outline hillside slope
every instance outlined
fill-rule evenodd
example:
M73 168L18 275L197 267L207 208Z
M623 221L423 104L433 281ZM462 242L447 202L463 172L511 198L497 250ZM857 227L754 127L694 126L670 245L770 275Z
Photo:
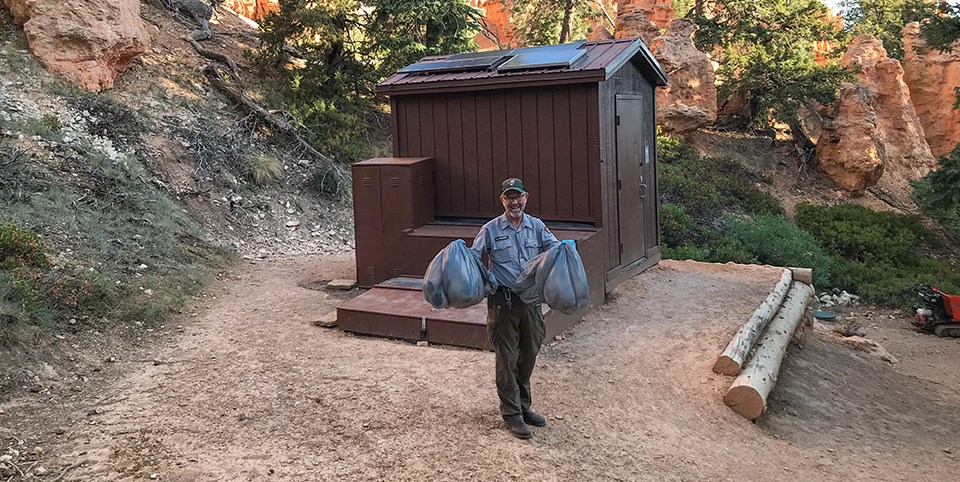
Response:
M0 279L0 344L30 350L57 342L49 336L60 331L131 331L132 338L177 311L196 294L211 274L239 256L247 259L344 252L353 248L352 211L347 194L332 195L324 177L326 169L307 157L289 140L276 135L217 92L200 71L209 61L200 57L182 37L192 28L165 10L143 3L141 12L151 34L151 47L119 78L114 88L98 95L83 92L46 73L28 50L20 28L0 8L0 226L13 226L40 237L53 268L27 274L30 292L19 294ZM262 99L271 83L245 61L245 52L257 45L256 29L224 10L210 23L216 35L203 46L229 55L240 63L239 77L252 98ZM3 355L0 389L31 380L37 364L21 351ZM26 298L42 300L29 307Z

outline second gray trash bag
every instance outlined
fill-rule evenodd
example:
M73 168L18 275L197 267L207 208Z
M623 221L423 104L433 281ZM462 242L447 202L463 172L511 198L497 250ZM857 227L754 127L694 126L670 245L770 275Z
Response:
M517 285L527 285L531 276L535 280L530 288L521 293L521 297L526 303L543 302L552 308L566 314L571 314L588 306L590 301L588 284L584 267L573 240L563 240L560 245L552 248L527 262L523 272L517 280Z
M436 255L428 266L423 279L423 290L425 299L435 308L465 308L481 303L492 287L489 273L478 254L467 247L463 240L459 239L453 241Z

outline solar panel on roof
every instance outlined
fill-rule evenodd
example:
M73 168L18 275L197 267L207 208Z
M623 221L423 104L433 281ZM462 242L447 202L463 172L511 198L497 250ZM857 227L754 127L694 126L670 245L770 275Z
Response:
M500 70L514 70L553 67L568 67L585 54L585 50L579 50L587 42L580 41L569 44L554 45L506 50L478 52L455 54L439 58L427 58L419 62L400 69L398 73L428 73L461 72L492 70L496 68Z
M496 65L503 56L500 55L496 56L456 59L450 58L439 60L423 61L410 65L399 70L400 73L450 72L463 71L473 71L490 69Z
M511 52L514 56L497 67L498 71L503 71L540 68L559 67L563 68L571 66L587 52L581 48L585 41L575 43L540 47L516 49Z
M455 60L479 58L488 58L492 57L499 58L511 54L513 50L500 50L496 51L488 51L464 53L449 55L445 60Z

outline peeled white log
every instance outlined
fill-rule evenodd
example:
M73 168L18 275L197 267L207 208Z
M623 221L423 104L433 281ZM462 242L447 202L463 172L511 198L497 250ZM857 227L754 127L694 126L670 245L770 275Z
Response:
M809 285L813 285L813 270L810 268L788 268L791 270L794 281L798 281Z
M733 376L739 372L748 354L761 334L780 307L787 292L790 288L792 280L792 273L790 269L784 269L780 280L773 290L766 299L755 311L748 321L743 324L713 366L713 372Z
M751 420L758 418L766 408L766 401L776 382L780 367L793 333L801 322L809 300L814 292L812 287L804 283L794 282L783 305L759 341L756 350L739 375L734 381L724 397L724 402L739 414Z

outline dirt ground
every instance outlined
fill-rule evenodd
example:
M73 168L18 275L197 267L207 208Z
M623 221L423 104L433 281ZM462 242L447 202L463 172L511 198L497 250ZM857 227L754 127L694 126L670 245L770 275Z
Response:
M33 393L25 389L0 402L0 445L17 450L23 477L14 473L11 480L115 480L587 480L953 480L960 471L957 459L960 342L913 333L905 318L867 307L840 314L847 320L858 320L871 337L900 359L893 365L817 335L802 349L792 345L766 414L753 424L723 406L722 396L732 379L711 373L715 357L779 279L779 268L667 261L615 289L607 303L543 349L534 376L534 407L549 417L530 442L514 439L501 426L494 387L493 353L356 336L311 325L348 295L316 289L324 280L353 276L353 259L348 254L252 263L212 286L200 307L159 331L154 342L101 363L80 391ZM46 476L33 476L38 466L46 468Z

